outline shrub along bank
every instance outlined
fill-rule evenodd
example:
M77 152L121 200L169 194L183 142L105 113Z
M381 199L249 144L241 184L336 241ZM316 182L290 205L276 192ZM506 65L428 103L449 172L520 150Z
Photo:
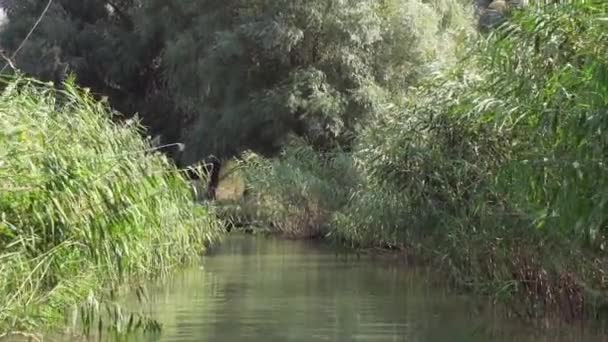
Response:
M608 298L605 275L608 270L607 246L608 220L608 135L608 70L607 31L608 3L575 1L569 4L551 5L514 12L512 18L488 37L472 43L463 60L454 67L448 67L409 90L403 98L398 93L361 126L351 153L316 154L307 148L288 148L278 160L254 158L244 163L252 196L257 197L257 216L294 231L319 230L310 235L323 235L355 247L379 246L403 249L436 263L450 275L454 283L507 302L515 313L525 318L556 316L570 320L590 317L603 318Z
M42 330L55 327L63 322L66 310L83 303L86 298L106 299L109 291L123 285L133 285L147 278L164 274L176 266L196 259L218 235L219 226L209 210L194 203L189 185L166 158L151 151L149 143L140 138L140 128L136 122L124 126L111 123L111 112L104 103L94 101L88 92L80 90L69 81L62 90L28 79L17 78L3 81L0 103L0 332Z

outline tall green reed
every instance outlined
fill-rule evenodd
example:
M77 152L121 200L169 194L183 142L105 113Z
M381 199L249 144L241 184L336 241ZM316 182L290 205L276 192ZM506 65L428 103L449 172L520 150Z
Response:
M149 143L141 138L141 127L135 122L125 125L112 123L113 113L106 103L96 101L88 91L77 88L71 80L61 89L26 78L3 79L3 89L0 95L0 227L0 330L37 330L62 324L64 309L79 304L90 294L103 296L108 291L121 285L135 284L149 277L163 275L178 265L195 260L208 245L218 237L219 226L210 210L194 203L187 182L164 156L153 152Z
M516 311L527 317L557 312L570 319L594 314L606 304L605 285L606 207L606 113L608 94L606 87L607 62L605 29L608 5L597 1L573 1L568 3L516 11L509 21L473 46L460 64L410 92L403 106L381 116L362 132L355 158L364 177L367 202L352 201L340 218L337 229L350 240L363 245L399 242L439 261L459 283L517 303ZM371 211L381 223L373 226L366 219Z

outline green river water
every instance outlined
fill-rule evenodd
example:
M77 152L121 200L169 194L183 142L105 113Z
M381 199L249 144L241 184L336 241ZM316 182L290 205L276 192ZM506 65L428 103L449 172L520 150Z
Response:
M221 342L246 341L258 342L307 341L513 341L603 341L601 337L581 328L571 327L540 332L486 309L482 309L470 299L430 286L426 271L414 270L405 265L366 256L361 257L338 255L330 248L317 243L247 236L233 236L211 251L204 259L202 266L182 271L161 287L151 290L148 313L163 324L163 333L153 340L172 342L216 341Z
M442 341L519 341L528 342L593 341L608 341L602 334L594 332L587 327L571 326L539 330L512 319L466 296L430 285L429 271L412 268L404 264L375 257L338 254L330 247L318 243L249 236L235 235L229 237L206 255L200 265L180 271L163 284L149 285L148 300L143 304L135 300L126 300L124 305L146 314L162 324L162 333L155 335L122 337L120 341L193 342L226 342L249 341L254 342L383 341L431 342ZM104 336L103 341L119 341L116 337ZM46 340L69 341L63 338ZM79 337L72 341L84 341Z

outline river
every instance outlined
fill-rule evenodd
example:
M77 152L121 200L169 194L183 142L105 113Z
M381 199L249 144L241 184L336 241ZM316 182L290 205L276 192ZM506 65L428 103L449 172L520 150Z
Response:
M212 249L200 265L177 273L169 282L150 290L149 301L144 311L163 324L163 331L153 341L184 342L217 341L221 342L244 341L260 342L315 341L532 341L603 341L601 337L575 327L539 331L484 308L466 296L431 286L426 271L368 256L338 255L330 247L312 242L236 235L228 238L220 245Z

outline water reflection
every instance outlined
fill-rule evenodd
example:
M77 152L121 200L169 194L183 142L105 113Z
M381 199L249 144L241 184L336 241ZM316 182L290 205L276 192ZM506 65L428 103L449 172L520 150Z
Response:
M164 330L160 340L176 342L197 341L257 341L270 342L307 341L498 341L601 341L602 339L570 330L557 331L539 336L513 322L482 316L466 298L449 294L429 287L422 273L387 263L365 259L337 257L331 250L306 242L236 236L230 238L204 259L203 266L185 271L175 276L170 283L151 292L151 314L163 324Z

